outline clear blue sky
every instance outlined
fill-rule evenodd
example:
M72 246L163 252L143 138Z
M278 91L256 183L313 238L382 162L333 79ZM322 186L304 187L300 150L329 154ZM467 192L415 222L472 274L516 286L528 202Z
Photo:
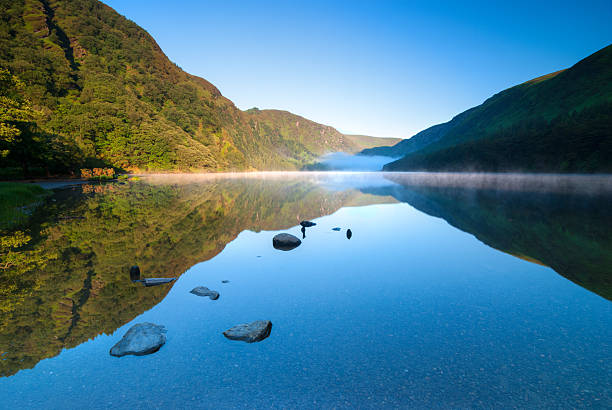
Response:
M456 114L481 102L498 91L538 76L567 67L612 42L612 0L564 1L459 1L455 2L359 0L341 1L284 1L106 0L105 2L152 34L169 58L188 72L205 78L214 84L241 109L255 107L284 109L347 132L383 136L408 137L429 126L449 120Z

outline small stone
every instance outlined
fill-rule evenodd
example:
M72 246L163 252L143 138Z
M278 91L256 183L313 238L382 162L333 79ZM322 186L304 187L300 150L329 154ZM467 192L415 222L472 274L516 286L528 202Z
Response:
M207 287L199 286L190 291L190 293L194 294L198 296L206 297L207 296L212 300L217 300L219 297L219 293L213 290L208 289Z
M303 227L311 227L316 225L316 223L310 221L304 220L306 221L301 221L300 224Z
M229 280L222 280L221 282L225 284L225 283L229 283Z
M233 340L243 341L249 343L258 342L268 337L271 333L272 323L269 321L258 320L248 324L241 324L234 326L223 333L226 338Z
M281 233L274 236L273 241L273 247L280 250L287 251L291 250L297 247L301 244L301 240L293 235L285 233Z
M350 240L352 236L352 232L351 229L348 229L346 233L347 240L348 239Z
M166 341L166 330L164 326L150 323L136 324L129 329L119 342L114 345L110 350L110 355L117 357L121 357L127 355L132 355L141 356L157 352Z
M331 229L334 231L339 231L342 229L339 227L335 227Z

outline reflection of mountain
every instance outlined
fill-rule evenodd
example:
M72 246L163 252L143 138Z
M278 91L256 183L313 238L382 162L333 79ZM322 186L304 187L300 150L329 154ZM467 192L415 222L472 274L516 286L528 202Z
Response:
M364 192L390 195L430 215L442 218L455 227L472 234L487 245L526 260L547 265L566 278L612 301L612 194L608 191L602 191L598 194L580 194L565 192L560 188L567 187L566 183L549 186L548 193L542 193L543 178L525 184L535 183L540 189L524 191L513 185L511 189L497 190L485 184L475 189L456 181L444 185L440 179L428 183L423 179L417 180L392 174L389 178L399 185Z
M194 264L211 258L217 254L243 230L277 230L297 225L300 219L312 219L332 213L345 205L381 202L380 197L370 197L355 190L330 192L308 181L239 179L227 180L212 179L196 183L169 181L158 184L133 183L128 186L116 184L83 186L74 191L61 191L33 216L37 226L31 227L32 239L29 247L19 249L16 265L0 273L0 376L11 375L21 369L32 367L42 359L56 355L64 348L73 347L101 333L110 333L160 302L169 291L170 286L146 288L130 283L128 271L129 265L138 264L144 276L166 277L179 276Z

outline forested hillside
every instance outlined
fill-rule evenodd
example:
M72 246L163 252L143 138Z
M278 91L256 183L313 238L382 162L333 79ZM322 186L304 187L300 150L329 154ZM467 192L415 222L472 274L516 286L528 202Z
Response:
M356 151L358 147L333 128L318 124L287 112L259 110L241 111L214 86L204 79L186 73L167 58L155 41L146 31L97 0L0 0L0 134L1 168L18 167L24 172L65 173L79 168L105 165L127 170L197 170L206 171L268 169L296 169L328 151Z
M449 122L432 127L390 148L374 148L366 153L382 155L388 151L406 157L385 166L385 170L522 171L551 172L612 172L612 56L612 46L608 46L579 62L570 68L543 76L503 91L493 96L480 105L458 115Z

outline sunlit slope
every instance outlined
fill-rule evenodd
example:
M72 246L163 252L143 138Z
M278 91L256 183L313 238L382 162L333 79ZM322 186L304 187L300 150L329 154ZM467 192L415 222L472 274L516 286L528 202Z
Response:
M571 68L537 78L498 93L480 105L458 115L449 122L432 127L391 148L394 153L406 156L385 166L385 170L516 171L560 172L612 172L612 52L611 45L578 62ZM384 153L386 148L369 150L370 153Z
M125 169L154 170L197 170L208 171L266 169L298 169L324 153L336 151L355 152L358 148L336 130L287 112L277 111L240 110L213 85L204 79L188 74L169 60L152 37L143 29L97 0L0 0L0 67L6 67L25 84L21 92L37 111L36 132L44 149L31 149L26 158L33 167L46 167L52 172L66 172L80 167L110 165ZM14 150L0 166L21 166L20 151Z
M345 138L351 142L355 145L355 151L347 151L345 152L356 153L366 149L377 147L389 147L393 146L403 140L400 138L388 138L376 137L364 135L353 135L345 134Z

